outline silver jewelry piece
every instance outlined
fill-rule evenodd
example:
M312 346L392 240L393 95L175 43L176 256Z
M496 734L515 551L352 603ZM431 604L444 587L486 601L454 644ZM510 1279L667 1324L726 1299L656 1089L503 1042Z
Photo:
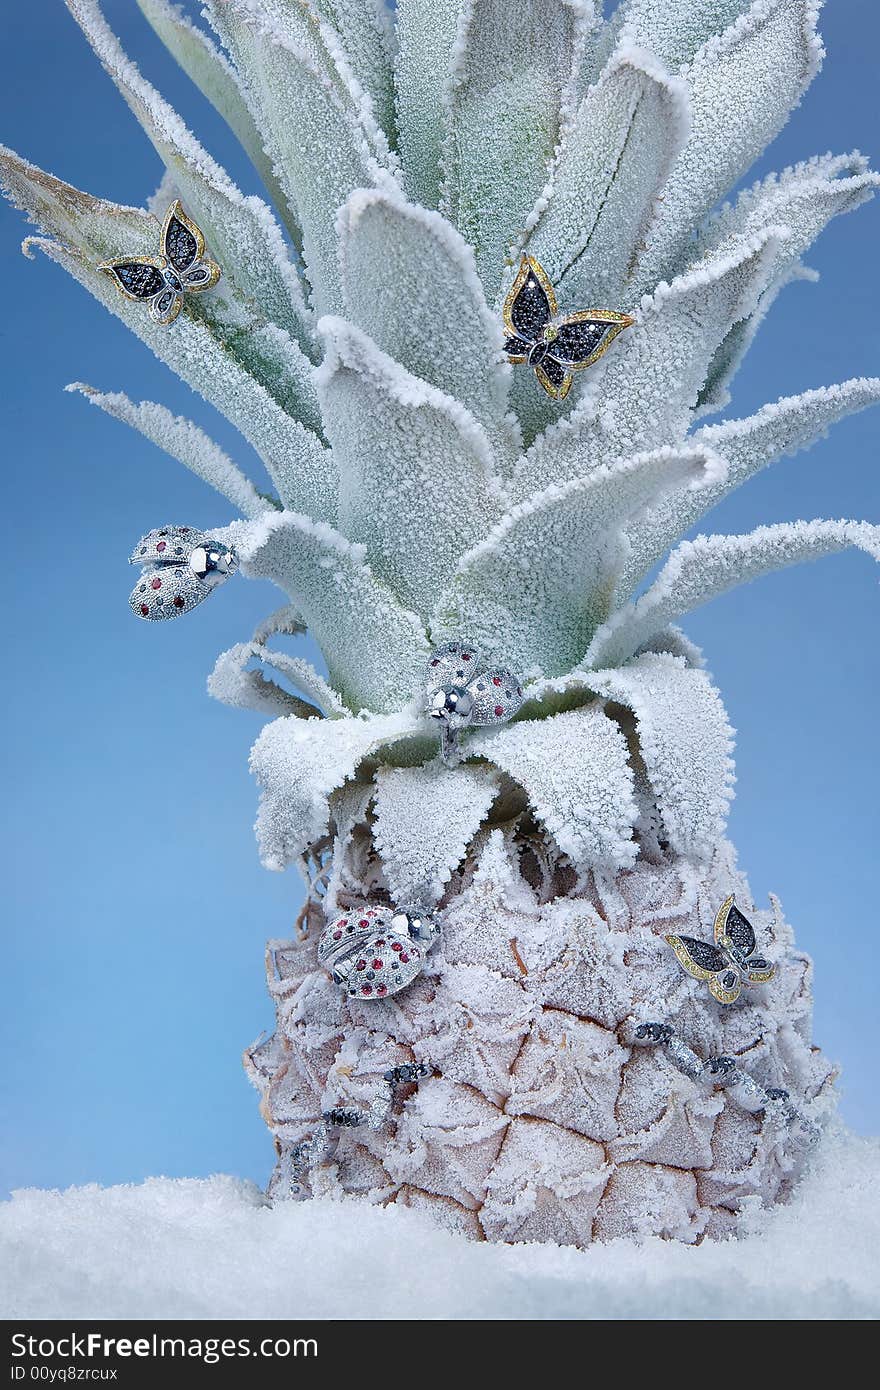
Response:
M323 1113L320 1125L315 1132L282 1154L280 1160L279 1185L284 1196L293 1200L306 1200L311 1197L311 1175L316 1168L331 1161L337 1150L342 1129L366 1126L378 1132L388 1123L399 1086L415 1084L435 1074L436 1068L430 1063L401 1064L385 1072L367 1109L338 1106Z
M440 934L435 921L416 907L398 908L379 906L350 911L330 922L323 931L318 941L318 957L336 983L344 987L349 997L368 1002L392 996L406 988L423 970L426 955Z
M491 661L482 656L477 645L464 638L444 644L434 650L426 668L425 711L441 725L441 758L450 766L458 759L457 744L459 731L464 728L501 724L512 718L522 706L524 698L520 681L506 668L492 666Z
M167 526L148 532L138 543L130 557L130 563L142 566L142 573L129 598L130 607L138 617L148 621L172 619L192 610L236 571L239 562L235 549L195 528L184 526Z
M634 1030L633 1039L635 1043L650 1046L663 1045L674 1063L683 1074L700 1084L721 1085L741 1108L751 1113L762 1113L773 1122L788 1128L804 1147L815 1143L820 1138L821 1130L791 1102L789 1092L782 1088L765 1088L739 1066L735 1058L723 1055L710 1058L705 1062L677 1036L673 1028L667 1023L651 1022L638 1025Z
M706 982L713 997L723 1004L735 1003L743 988L767 982L775 973L775 966L765 959L754 955L757 943L753 926L735 904L734 896L730 895L722 904L716 916L713 931L714 945L690 936L667 935L665 939L672 948L683 969L694 978Z

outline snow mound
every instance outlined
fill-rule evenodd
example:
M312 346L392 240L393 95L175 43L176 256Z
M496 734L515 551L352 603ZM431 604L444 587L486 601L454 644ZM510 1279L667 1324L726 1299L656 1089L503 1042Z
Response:
M693 1247L652 1238L639 1246L623 1240L581 1251L568 1246L471 1244L438 1228L411 1208L376 1208L347 1199L268 1207L255 1185L224 1176L203 1180L148 1179L143 1185L19 1191L0 1208L0 1315L6 1318L338 1318L340 1307L357 1307L359 1317L385 1316L396 1306L410 1306L414 1286L427 1291L420 1317L448 1319L871 1319L880 1315L880 1205L867 1194L880 1190L880 1142L837 1131L826 1140L791 1203L766 1214L755 1210L749 1237Z

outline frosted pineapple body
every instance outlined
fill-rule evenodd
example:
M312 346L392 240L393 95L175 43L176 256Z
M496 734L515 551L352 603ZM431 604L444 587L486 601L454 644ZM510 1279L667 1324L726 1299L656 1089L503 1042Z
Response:
M682 972L663 937L670 931L705 935L720 893L749 893L726 846L703 870L669 855L612 877L597 875L583 894L544 898L514 867L515 837L498 829L486 833L444 899L441 942L429 972L388 1005L348 1005L316 965L314 936L297 944L280 980L274 967L269 979L279 1007L276 1037L248 1056L281 1157L270 1191L285 1196L285 1155L312 1131L331 1105L365 1105L386 1066L415 1059L430 1062L440 1071L399 1105L383 1131L344 1130L334 1159L311 1173L315 1192L351 1191L375 1202L402 1201L479 1240L545 1240L582 1245L619 1235L659 1234L691 1241L735 1231L744 1198L773 1202L786 1195L808 1152L801 1134L741 1108L723 1090L688 1080L662 1050L631 1045L634 1022L660 1018L671 1023L701 1057L729 1054L763 1086L786 1088L803 1113L820 1122L833 1106L832 1068L811 1042L810 963L793 945L791 930L771 912L755 914L778 968L772 982L727 1009Z

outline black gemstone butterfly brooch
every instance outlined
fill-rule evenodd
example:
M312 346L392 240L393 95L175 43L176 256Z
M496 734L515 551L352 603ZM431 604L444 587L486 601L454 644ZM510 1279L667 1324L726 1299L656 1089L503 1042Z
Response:
M128 299L149 304L150 315L159 324L171 324L180 311L185 293L198 293L215 285L221 276L220 267L213 261L204 257L205 239L199 227L185 215L179 201L175 201L169 208L163 221L160 240L161 254L155 257L118 257L103 262L97 267L109 275L120 292Z
M775 966L765 959L754 956L756 941L754 929L737 907L732 894L723 903L717 914L714 925L714 945L688 936L667 935L666 939L685 971L696 979L707 982L711 993L720 1003L731 1004L737 999L743 987L768 981L775 974Z
M505 350L511 363L526 363L534 368L539 383L551 398L561 401L568 395L573 379L572 374L589 366L601 357L619 333L636 321L628 314L602 309L590 309L559 317L555 293L547 275L537 260L524 254L517 275L501 309L507 337Z
M167 526L150 532L141 539L130 557L130 563L141 566L143 571L129 598L130 607L138 617L150 621L171 619L190 611L237 570L238 558L235 549L195 528L184 526Z

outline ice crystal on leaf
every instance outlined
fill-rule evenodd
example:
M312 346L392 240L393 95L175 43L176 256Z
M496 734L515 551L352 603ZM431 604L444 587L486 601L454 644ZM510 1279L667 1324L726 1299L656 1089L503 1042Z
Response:
M272 868L296 862L333 902L352 892L448 903L440 986L387 1005L404 1046L429 1050L431 1027L446 1039L447 1077L421 1094L382 1160L362 1147L348 1186L419 1206L424 1181L458 1227L506 1239L636 1229L646 1202L656 1204L655 1230L697 1240L732 1200L719 1175L734 1162L717 1105L620 1051L601 1028L620 1026L626 1006L686 1008L707 1047L719 1045L690 981L639 941L629 918L709 930L707 902L734 877L721 845L732 788L731 731L719 696L677 623L717 594L765 572L852 546L880 559L880 528L856 521L789 521L739 536L685 536L731 490L880 396L880 380L861 378L775 402L748 418L697 423L726 402L729 383L766 313L829 220L870 198L879 181L858 152L810 159L721 202L783 125L822 63L814 0L623 0L607 20L593 0L399 0L394 23L382 0L205 0L210 33L164 0L138 0L159 37L228 123L260 174L269 201L243 194L123 51L94 0L67 3L166 170L157 198L131 209L78 190L2 149L0 182L41 233L27 241L65 269L234 424L263 460L277 496L267 499L198 425L117 392L78 387L93 404L137 429L219 491L238 515L220 535L238 549L244 575L274 581L290 604L220 656L208 686L216 698L274 716L254 744L261 854ZM500 308L522 252L545 265L565 313L602 306L630 313L636 321L557 404L505 357ZM525 704L512 724L462 733L457 766L442 766L420 696L431 645L462 635L524 682ZM108 256L157 254L163 203L177 196L203 229L223 278L166 327L118 294L97 266ZM249 1062L272 1108L287 1086L296 1116L320 1105L303 1079L358 1051L314 979L298 1005L308 1063L296 1077L280 1052ZM515 1058L535 1011L491 993L489 976L579 1023L548 1017ZM308 628L321 648L329 677L269 641ZM795 963L772 986L789 1014L809 995L804 967ZM787 1170L769 1139L748 1168L773 1193ZM550 1123L575 1096L592 1138ZM452 1046L453 1019L477 1019L470 1043ZM528 1152L540 1139L544 1187L528 1174ZM828 1079L818 1060L807 1067L815 1095ZM754 1024L754 1039L775 1027L768 1006ZM333 844L332 875L315 847ZM714 1165L712 1181L682 1170Z

